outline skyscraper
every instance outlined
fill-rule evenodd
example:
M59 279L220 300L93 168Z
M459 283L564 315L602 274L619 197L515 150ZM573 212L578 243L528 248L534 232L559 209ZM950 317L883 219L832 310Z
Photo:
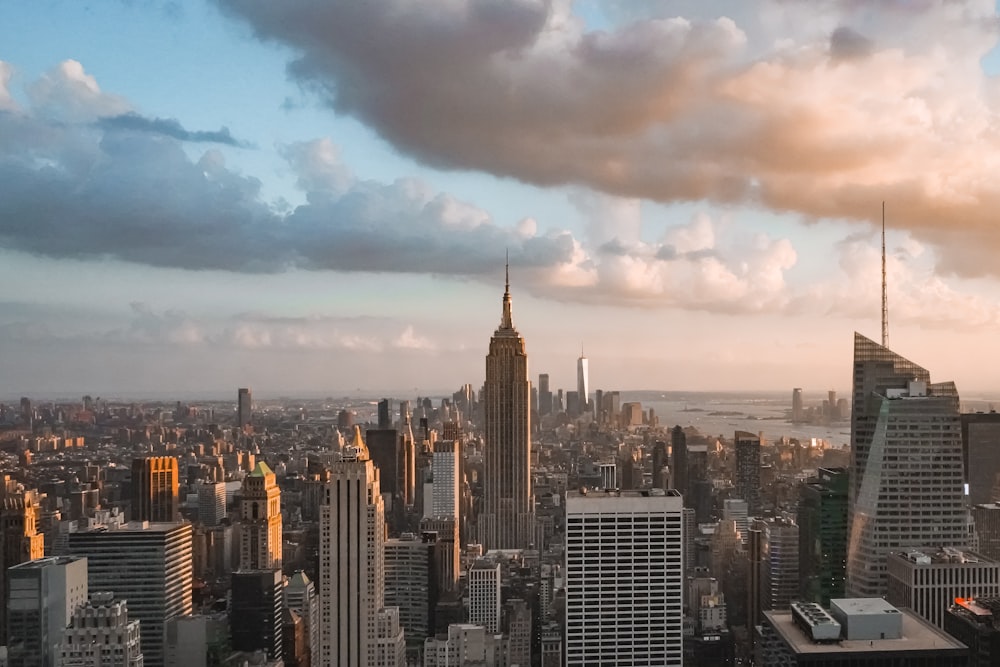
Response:
M299 614L303 620L309 648L310 660L311 665L320 665L321 655L320 630L320 606L318 594L312 581L307 577L303 571L297 571L292 577L285 582L284 595L285 607Z
M804 421L804 409L802 392L802 388L794 388L792 398L792 408L791 419L792 423L798 423Z
M461 462L460 457L460 443L456 440L435 442L431 465L433 482L432 483L431 497L424 499L425 507L424 518L443 517L448 517L457 519L459 515Z
M799 525L799 571L802 599L828 607L831 599L844 597L845 589L848 518L847 498L848 494L848 471L842 468L827 469L819 468L817 478L804 482L800 488L797 521Z
M500 633L501 585L501 570L499 561L484 559L475 561L468 573L469 622L486 628L488 633L495 634Z
M246 429L252 425L252 394L250 388L238 388L238 394L237 417L237 426L241 431Z
M131 517L133 521L172 522L179 519L178 478L178 461L176 457L168 456L133 458L132 465L132 512Z
M754 515L760 511L760 458L761 441L759 436L745 431L737 431L735 435L736 467L736 480L735 496L747 502L749 514Z
M263 651L273 660L281 658L283 654L282 613L284 598L283 578L279 569L260 569L234 572L231 579L230 622L231 645L235 650L248 652Z
M397 664L404 660L402 631L396 622L399 637L379 637L380 628L393 632L392 623L379 623L384 601L385 574L384 557L385 532L384 503L380 492L379 473L370 459L358 426L353 441L345 450L342 460L333 463L320 510L320 567L321 667L366 667L374 663L380 647L400 646Z
M44 535L37 530L37 522L39 507L34 491L7 492L5 487L0 487L0 491L3 495L0 500L0 559L3 570L0 575L0 633L6 641L7 622L6 618L8 593L7 591L8 569L16 565L44 557Z
M549 374L539 374L538 399L539 404L538 411L540 416L551 414L553 405L552 394L549 384Z
M589 411L589 360L581 354L577 361L577 387L578 403L580 413L585 413Z
M276 476L264 462L258 462L253 471L244 478L242 486L241 515L240 527L241 535L240 570L280 570L282 563L282 523L280 498L281 493L276 481Z
M928 371L855 332L850 485L848 498L850 518L846 588L848 595L876 597L887 593L887 553L928 544L963 547L967 539L967 517L963 502L962 444L958 394L953 382L931 384Z
M164 523L132 522L119 528L102 528L69 534L69 549L72 554L87 557L89 586L91 591L114 591L116 598L128 600L129 617L141 622L142 632L141 638L145 667L162 667L164 663L164 634L166 621L174 617L192 614L192 525L185 523Z
M671 449L670 466L673 488L680 492L682 496L686 496L688 492L688 463L686 435L683 429L680 425L676 425L671 431ZM654 479L656 472L654 471Z
M677 491L654 490L646 492L567 492L566 505L565 589L566 593L566 667L612 664L655 667L683 664L683 503Z
M524 340L512 324L509 272L502 303L502 321L491 339L486 362L486 377L484 387L484 412L485 421L483 507L479 519L479 536L486 549L526 548L534 542L534 517L530 470L530 381L528 375L528 363Z
M968 485L968 504L973 505L987 504L999 498L1000 491L1000 412L962 414L961 417L965 481Z
M8 667L48 667L54 664L54 647L62 638L63 631L70 622L74 611L88 601L87 558L60 556L29 561L13 567L8 571L9 593L7 604L8 639L7 660Z

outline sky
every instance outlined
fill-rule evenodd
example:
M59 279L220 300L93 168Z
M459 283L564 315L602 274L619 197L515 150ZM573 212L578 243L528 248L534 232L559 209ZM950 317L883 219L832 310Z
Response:
M358 3L321 0L13 1L0 12L0 395L211 395L251 385L256 395L365 393L432 394L482 383L489 338L499 322L505 262L508 255L515 324L526 340L531 374L549 373L554 386L572 389L580 350L590 359L591 387L604 389L845 391L850 385L853 330L880 339L880 229L885 201L890 346L969 396L998 391L996 345L1000 328L1000 82L1000 17L994 0L681 0L387 0Z

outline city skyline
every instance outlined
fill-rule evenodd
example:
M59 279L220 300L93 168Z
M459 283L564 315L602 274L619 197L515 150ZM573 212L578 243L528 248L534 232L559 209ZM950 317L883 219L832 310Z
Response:
M0 27L0 177L7 186L0 204L0 370L7 392L26 395L216 393L247 385L266 395L447 389L478 381L507 249L534 372L551 374L553 388L573 388L577 345L586 348L593 388L712 391L848 388L852 330L874 337L879 327L879 225L885 200L892 348L953 378L964 396L999 389L982 365L1000 328L995 225L987 218L1000 191L992 182L999 66L995 2L860 3L593 2L440 3L421 13L402 0L354 7L308 2L275 6L250 0L143 2L21 4Z

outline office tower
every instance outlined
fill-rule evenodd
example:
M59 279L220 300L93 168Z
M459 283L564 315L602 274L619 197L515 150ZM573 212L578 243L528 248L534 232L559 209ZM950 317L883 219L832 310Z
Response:
M207 615L181 616L170 619L166 624L165 637L165 659L166 667L210 667L229 654L229 625L227 616L224 612Z
M62 638L62 633L71 620L75 610L88 602L87 560L82 557L63 556L37 559L13 566L8 570L9 592L7 603L7 667L52 667L56 657L53 648Z
M740 540L744 545L747 540L747 532L749 528L749 513L747 501L740 498L726 499L723 502L722 520L731 520L735 522L737 530L739 533Z
M961 414L961 421L964 480L967 486L968 504L975 505L990 503L1000 499L1000 412Z
M683 510L684 544L684 558L683 560L685 575L696 566L696 549L697 545L696 540L699 533L694 510L690 508L684 507Z
M579 398L578 392L574 391L566 391L566 413L571 417L577 417L581 415L582 411L582 407Z
M627 402L621 405L620 416L620 426L626 429L643 425L643 410L640 402Z
M792 521L782 518L755 520L755 528L762 532L762 609L775 611L788 609L791 602L799 598L800 581L799 576L799 527Z
M179 516L178 484L179 480L178 461L176 457L168 456L157 456L132 459L132 507L131 517L132 521L171 522L178 520Z
M402 503L402 491L404 484L399 480L403 472L400 448L401 442L399 432L393 428L386 429L368 429L365 434L371 459L378 470L382 482L381 489L383 494L394 500L398 498Z
M977 553L946 547L941 549L931 548L913 548L889 554L887 561L887 601L896 606L904 606L939 628L944 629L944 614L956 598L983 598L1000 596L1000 563Z
M141 648L140 620L130 619L127 601L110 592L101 591L93 593L89 602L74 611L69 627L65 628L57 648L56 667L142 667L149 662L144 660L144 653Z
M321 667L360 667L373 664L381 647L402 645L402 629L397 637L380 636L380 631L393 632L391 618L380 616L384 603L385 570L384 565L385 519L378 472L370 459L359 428L355 427L353 443L345 448L342 459L333 463L320 510L320 567ZM399 662L405 659L405 650L398 657Z
M672 487L685 496L688 492L688 463L686 435L682 427L677 424L671 431L671 454L670 465L672 480Z
M524 340L513 326L508 274L502 305L502 319L491 340L486 361L486 377L484 387L484 474L482 511L479 516L479 539L486 549L525 549L534 543L534 512L530 471L530 425L528 363Z
M801 423L804 419L804 409L802 392L802 388L794 388L792 396L792 406L791 419L792 423Z
M252 426L252 396L250 388L238 388L237 418L237 425L239 430L243 431Z
M651 480L653 488L665 489L668 486L666 476L664 473L669 460L668 452L666 443L661 440L657 440L654 444L651 460L652 472Z
M300 615L286 607L282 607L282 643L283 653L282 657L283 667L307 667L312 663L304 621Z
M552 413L553 399L549 383L549 374L539 374L539 380L538 395L539 407L538 412L541 417Z
M970 508L972 518L978 540L978 551L987 557L996 560L1000 560L1000 504L994 503L976 505Z
M39 510L37 497L34 491L13 491L9 485L0 490L0 548L2 550L2 563L3 571L0 575L0 632L6 644L7 621L6 616L7 584L9 568L22 563L44 557L44 535L38 532L37 525Z
M800 487L797 520L799 527L799 570L801 585L800 594L804 600L819 603L823 606L829 606L830 599L843 597L845 592L848 519L848 471L842 468L819 468L816 477L805 482Z
M286 607L299 615L303 622L310 659L310 665L320 665L321 655L320 628L320 607L319 596L312 581L306 575L303 571L297 571L293 576L286 580L284 590L284 602Z
M227 516L226 507L226 486L224 482L206 482L197 486L198 504L198 519L201 524L207 527L214 527L219 525L222 519Z
M283 654L282 612L284 599L281 569L259 570L233 572L231 583L231 598L229 611L231 641L233 649L247 652L264 651L271 660L280 659Z
M745 576L746 598L745 618L747 627L752 629L760 623L761 615L765 608L765 597L764 577L766 564L764 549L764 535L762 530L755 526L747 531L746 544L746 571ZM738 612L732 615L738 620L741 616ZM730 586L730 590L736 589Z
M468 571L469 622L484 627L490 635L500 633L501 585L501 568L499 562L492 560L480 559L475 561Z
M479 667L499 667L502 663L500 643L495 635L478 624L449 624L446 636L428 638L424 645L424 667L453 667L469 665Z
M708 458L707 445L687 445L688 468L687 477L688 494L684 494L685 507L692 507L695 511L697 524L710 522L714 504L713 485L708 476Z
M434 635L435 611L439 597L438 574L438 563L441 546L437 542L437 533L429 532L418 536L411 533L404 533L399 539L388 539L385 543L385 606L399 608L399 623L404 629L407 647L418 653L426 638Z
M754 515L761 511L760 496L761 441L759 436L745 431L736 431L734 438L736 462L735 497L747 501L749 513Z
M506 640L506 663L513 665L531 665L532 623L532 616L531 609L524 599L513 598L505 602L502 617L502 624L503 634Z
M589 362L587 358L581 354L577 361L577 399L579 403L579 409L581 413L589 412Z
M461 572L461 544L459 536L459 523L456 517L434 517L422 519L420 523L421 533L436 533L439 546L437 566L437 576L440 589L445 592L452 592L456 590Z
M980 599L956 599L946 612L944 619L944 628L947 633L965 645L970 649L969 667L994 667L1000 663L1000 598L982 598Z
M276 476L265 463L259 462L250 474L245 477L241 489L242 496L240 525L241 537L240 570L280 570L282 563L282 540L281 493L276 481Z
M929 372L859 334L855 334L851 466L849 493L850 530L848 543L847 590L849 595L880 596L886 593L886 558L889 552L928 544L963 547L967 540L967 514L963 504L962 449L958 393L953 382L930 384Z
M414 506L416 500L416 486L417 482L416 469L417 448L412 427L410 406L409 401L400 401L400 440L397 450L397 464L399 491L402 501L406 507Z
M946 633L925 622L907 609L897 609L881 598L833 599L829 613L814 603L795 603L790 611L765 612L758 639L755 665L847 667L965 667L969 664L968 648Z
M425 499L425 507L424 518L443 517L458 518L459 514L461 462L459 441L452 440L437 442L431 455L431 468L433 480L430 502Z
M542 626L541 633L540 649L541 659L541 667L563 667L562 651L563 639L561 630L559 624L555 622L549 622Z
M69 534L69 552L87 558L89 586L92 591L114 591L116 598L127 600L130 616L142 623L142 649L145 667L161 667L164 663L164 629L166 621L177 616L188 615L192 610L192 525L184 523L131 522L119 527L110 526Z
M377 421L378 429L382 430L391 429L392 427L392 405L390 399L384 398L378 402L377 412L378 416Z
M681 496L674 491L651 490L647 492L567 492L566 509L565 581L566 601L566 667L601 664L628 664L637 667L646 666L681 665L683 657L682 631L683 619L683 506Z

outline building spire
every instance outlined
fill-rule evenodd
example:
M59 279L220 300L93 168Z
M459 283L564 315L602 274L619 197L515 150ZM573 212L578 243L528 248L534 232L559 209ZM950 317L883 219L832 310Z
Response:
M885 233L885 203L883 200L882 205L882 223L881 246L881 261L882 281L881 285L882 291L882 310L881 314L882 318L881 324L882 342L882 347L889 348L888 331L888 315L887 292L886 256Z
M512 318L509 273L509 252L508 250L505 266L505 291L503 297L503 306L502 317L500 329L513 329Z

